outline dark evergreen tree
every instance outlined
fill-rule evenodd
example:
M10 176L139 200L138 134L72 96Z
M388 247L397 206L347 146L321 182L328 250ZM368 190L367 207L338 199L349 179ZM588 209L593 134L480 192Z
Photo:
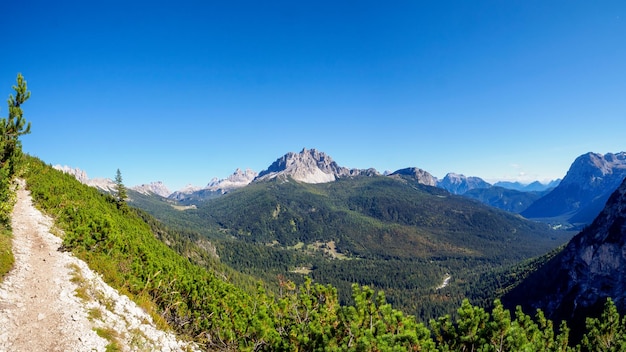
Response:
M13 179L17 174L22 155L21 143L19 137L22 135L30 133L31 123L26 123L21 106L30 97L30 93L27 88L27 84L22 75L18 73L17 78L17 84L12 87L15 91L15 96L9 94L8 105L9 112L8 117L0 119L0 221L4 222L8 221L9 212L12 205L10 200L11 196L10 187Z
M123 204L124 203L126 198L127 198L127 192L123 182L121 171L117 168L115 179L117 198L117 200L119 204Z

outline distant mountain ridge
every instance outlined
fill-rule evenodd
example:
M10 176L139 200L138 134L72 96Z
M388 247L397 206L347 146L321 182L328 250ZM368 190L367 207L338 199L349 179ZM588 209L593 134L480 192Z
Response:
M570 223L589 224L601 210L609 197L626 177L626 152L601 154L591 152L580 156L573 162L565 177L556 188L523 211L522 215L528 218L541 218L562 217Z
M495 185L488 188L480 188L472 189L464 193L462 196L475 199L485 204L504 210L515 213L519 213L523 211L544 195L546 191L541 192L535 191L522 191L500 187Z
M153 194L166 198L172 193L161 181L155 181L157 182L152 182L148 184L144 184L137 186L132 187L132 189L138 192L146 195Z
M445 189L451 193L461 195L472 189L489 188L491 187L491 184L478 177L472 176L468 177L464 175L460 174L452 173L448 173L442 180L437 182L437 186L441 188Z
M316 149L309 149L303 148L299 153L289 152L276 160L265 170L258 173L250 169L243 171L239 168L232 174L224 179L212 178L205 187L189 185L172 193L161 181L130 187L131 189L146 195L152 194L171 199L186 204L198 202L217 197L255 182L262 182L277 178L290 178L299 182L311 184L333 182L341 178L363 176L377 176L381 175L376 169L372 168L363 169L349 168L338 165L329 155ZM425 170L415 167L409 167L392 172L385 172L384 176L397 177L409 177L424 185L442 188L453 194L462 194L475 189L487 189L493 186L479 177L448 173L441 181ZM89 179L83 170L57 166L57 168L73 175L82 182L108 192L114 190L114 182L110 179ZM515 184L510 183L509 187L531 187L540 188L542 184L537 182L530 185Z
M495 187L500 187L513 190L527 192L542 192L548 189L556 187L560 183L561 179L553 180L546 184L544 184L538 181L535 181L529 184L524 184L519 182L501 181L497 182L492 185Z
M257 175L255 171L248 169L244 171L238 168L236 171L225 179L221 179L213 178L204 188L190 186L170 194L166 197L180 202L184 204L188 204L216 197L236 189L244 187L251 183L255 179Z
M104 178L96 178L90 179L85 171L78 168L74 168L67 166L56 165L52 167L65 173L73 176L80 182L89 186L97 188L106 192L113 192L116 186L112 179Z

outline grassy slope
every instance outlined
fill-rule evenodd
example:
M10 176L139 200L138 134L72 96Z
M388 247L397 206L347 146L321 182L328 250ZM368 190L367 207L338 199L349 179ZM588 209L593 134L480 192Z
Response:
M70 250L88 263L91 268L102 274L106 282L132 298L155 315L159 315L180 334L191 337L208 348L215 348L217 341L222 347L251 343L260 332L253 328L263 316L257 314L264 301L263 296L253 297L241 289L217 277L212 273L193 263L194 259L181 256L158 239L150 227L138 213L124 205L119 205L112 197L102 194L95 189L81 184L73 177L62 173L34 158L28 158L27 185L37 206L52 216L65 234L63 245L65 250ZM262 302L257 305L252 302Z

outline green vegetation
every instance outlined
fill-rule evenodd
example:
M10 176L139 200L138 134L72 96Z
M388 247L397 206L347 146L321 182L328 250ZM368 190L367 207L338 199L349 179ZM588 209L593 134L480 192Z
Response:
M116 192L115 196L117 200L119 206L123 206L124 205L127 198L127 192L126 188L123 183L123 180L121 172L119 169L117 169L115 178Z
M197 209L181 211L174 208L170 200L159 200L133 194L131 203L144 209L162 221L179 230L192 231L214 244L221 261L239 271L259 278L268 284L268 289L275 293L279 275L300 284L304 281L301 268L306 268L307 275L316 281L336 287L341 304L353 304L351 284L367 285L377 290L384 290L388 299L394 306L425 321L455 311L465 297L489 306L496 297L495 290L485 291L485 286L479 284L480 278L529 258L544 254L567 241L571 233L550 230L547 226L527 221L522 218L411 180L386 177L355 177L324 184L304 184L291 180L254 183L240 190L197 205ZM332 242L335 252L350 260L339 260L326 249ZM446 288L438 288L449 274L452 278Z
M0 281L5 274L12 268L14 261L14 257L11 249L12 247L11 231L4 225L0 225Z
M11 268L14 261L12 250L12 246L10 224L10 215L15 201L14 188L13 184L15 177L19 175L21 169L23 156L21 145L20 136L30 133L31 124L26 122L23 115L22 104L31 97L27 87L27 83L21 74L17 74L17 85L12 87L15 92L15 96L9 94L8 105L8 109L9 113L8 117L0 119L0 280Z

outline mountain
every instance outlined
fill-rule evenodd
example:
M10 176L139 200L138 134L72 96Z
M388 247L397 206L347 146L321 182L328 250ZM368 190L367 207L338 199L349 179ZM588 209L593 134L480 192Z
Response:
M103 191L110 193L116 191L116 185L114 181L110 179L106 178L98 178L90 179L85 171L78 168L73 168L68 166L55 165L53 168L73 176L80 182L86 185L94 187Z
M445 189L451 193L461 195L468 191L472 189L483 188L488 188L492 186L482 179L478 177L468 177L461 174L452 173L448 173L442 180L438 182L437 186L441 188Z
M225 179L219 179L215 178L210 181L206 188L212 190L226 190L226 191L244 187L254 180L258 175L255 171L248 169L244 171L238 168L233 174L229 176Z
M166 198L172 193L162 182L158 181L157 182L153 182L149 184L144 184L137 186L131 187L131 189L136 191L145 195L154 194Z
M244 187L251 183L256 178L257 174L254 170L247 169L243 172L239 167L236 171L225 179L220 179L214 178L203 188L189 186L183 189L170 194L168 198L179 202L184 205L192 204L214 198L236 189Z
M464 193L462 196L478 200L482 203L504 210L515 213L519 213L525 210L532 204L543 196L546 192L535 192L521 191L499 187L494 185L493 187L472 189Z
M327 155L314 149L307 150L306 148L299 153L290 152L275 161L268 169L261 172L254 181L260 181L269 180L278 177L280 178L289 177L297 181L313 184L331 182L341 178L363 175L370 176L380 174L374 169L368 169L364 170L356 169L350 169L340 166Z
M555 320L568 319L575 327L584 324L583 317L600 312L607 297L611 297L619 311L626 312L626 243L626 179L609 198L604 208L591 224L572 239L564 250L534 273L507 295L505 299L511 306L522 304L528 312L540 307L550 318Z
M565 177L555 189L534 203L521 213L526 218L561 218L570 223L582 225L589 224L601 210L609 197L626 177L626 152L621 152L616 154L608 153L604 155L591 152L580 156L573 162Z
M526 192L542 192L555 187L560 183L561 179L553 180L546 184L544 184L538 181L535 181L529 184L524 184L519 182L501 181L494 183L493 186L498 187L519 191Z
M384 290L394 305L427 320L458 305L463 297L473 297L478 275L549 251L565 242L571 235L482 204L473 200L451 194L443 189L423 184L428 178L426 173L414 169L399 172L392 176L370 175L339 177L334 182L312 183L298 181L285 173L266 180L261 177L248 185L184 210L176 209L166 202L143 203L144 209L166 224L202 234L217 248L217 253L222 262L246 274L254 275L267 282L272 282L281 276L300 283L304 274L318 282L335 286L342 302L351 302L351 284L356 283ZM437 289L449 275L448 286Z
M392 173L388 173L387 175L392 177L397 176L404 176L412 178L416 180L420 184L436 187L437 185L437 179L429 173L421 169L413 167L398 170Z

